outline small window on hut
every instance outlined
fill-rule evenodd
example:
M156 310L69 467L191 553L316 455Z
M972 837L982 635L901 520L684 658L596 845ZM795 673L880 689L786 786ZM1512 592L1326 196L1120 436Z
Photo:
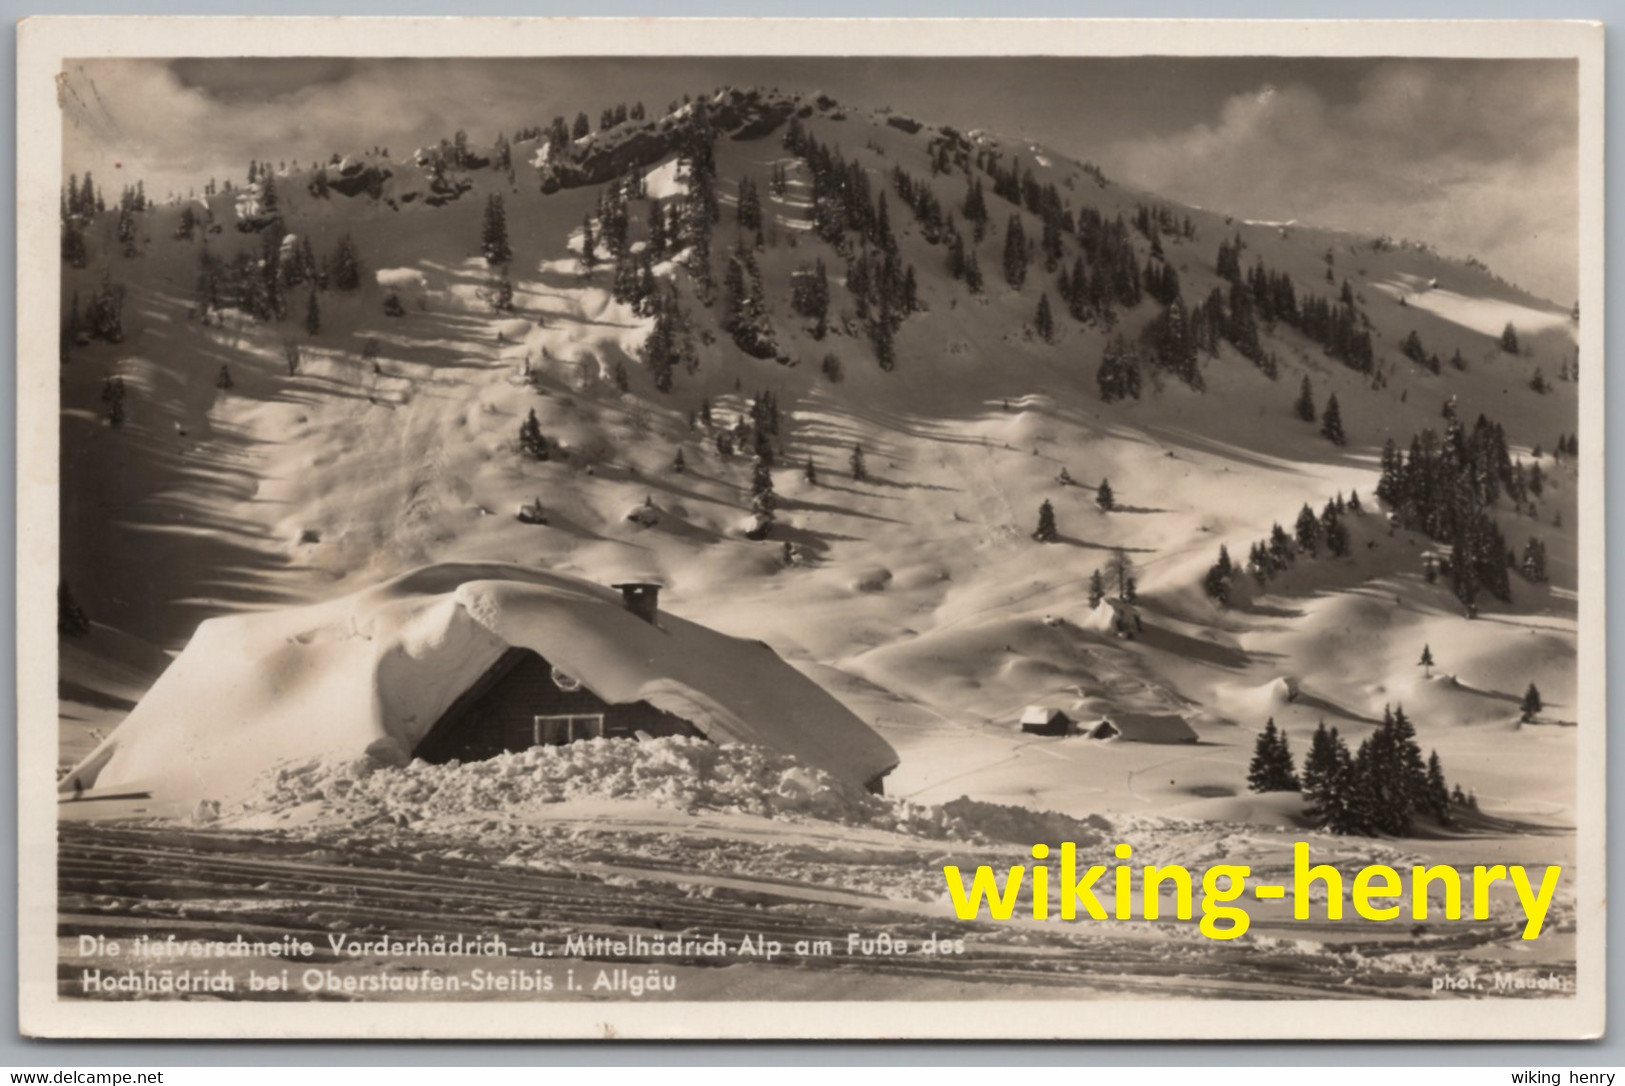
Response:
M604 714L577 714L573 715L538 715L533 718L532 745L560 745L585 739L601 737L604 733Z

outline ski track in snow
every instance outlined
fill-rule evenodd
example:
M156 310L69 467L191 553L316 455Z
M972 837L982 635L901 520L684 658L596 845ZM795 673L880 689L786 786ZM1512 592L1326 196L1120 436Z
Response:
M69 823L63 826L59 871L62 997L80 998L79 966L99 963L77 957L78 934L216 939L302 937L317 945L316 963L342 972L378 970L390 961L332 956L327 936L501 936L511 949L508 958L437 959L428 963L451 973L537 964L526 949L537 939L559 948L570 934L722 937L731 944L765 935L791 948L797 940L828 939L835 953L819 956L787 954L772 964L742 964L750 959L587 957L585 962L668 966L684 972L676 998L861 999L897 981L946 999L1241 998L1431 998L1431 975L1447 953L1452 972L1497 962L1498 948L1516 939L1512 924L1438 926L1426 937L1335 924L1297 933L1290 923L1261 921L1249 936L1229 943L1199 938L1189 923L1060 924L1043 921L965 924L941 910L839 887L842 874L856 869L837 846L821 861L816 848L771 852L772 874L743 874L724 852L720 870L705 863L717 843L663 832L649 846L627 845L625 830L577 827L556 850L516 863L510 854L403 835L372 837L361 831L306 837L113 824ZM871 938L880 930L919 946L930 936L966 939L964 955L876 957L847 953L849 933ZM902 854L878 857L871 878L895 872ZM278 968L287 962L247 959L230 963L235 970ZM1572 977L1573 964L1554 963L1553 972ZM1355 942L1320 941L1346 931Z

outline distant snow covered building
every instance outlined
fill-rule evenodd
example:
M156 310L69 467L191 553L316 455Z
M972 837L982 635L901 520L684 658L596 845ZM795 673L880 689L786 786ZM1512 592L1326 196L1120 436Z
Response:
M367 756L382 764L481 759L506 751L596 737L688 735L775 748L854 786L878 790L899 757L885 739L760 641L740 640L658 610L658 585L635 581L610 588L543 571L497 564L432 565L330 602L205 620L186 648L119 727L60 783L65 794L145 791L160 799L191 800L235 796L272 768Z
M1083 733L1090 739L1112 739L1121 741L1166 744L1193 743L1198 740L1197 734L1183 718L1175 714L1161 714L1118 711L1086 728Z
M1020 719L1021 730L1025 733L1055 736L1062 736L1073 734L1076 730L1074 722L1068 714L1057 708L1038 705L1031 705L1024 710Z

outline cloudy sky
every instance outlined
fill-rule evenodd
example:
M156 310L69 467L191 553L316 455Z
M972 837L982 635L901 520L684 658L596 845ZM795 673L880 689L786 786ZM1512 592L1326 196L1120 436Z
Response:
M243 179L250 159L306 160L383 144L398 156L464 128L477 143L518 127L634 100L662 110L673 98L727 84L822 90L857 105L888 105L923 119L1023 136L1100 165L1112 176L1176 199L1252 218L1289 219L1431 241L1449 254L1478 256L1504 277L1563 303L1576 297L1578 90L1572 61L1529 61L1150 57L993 60L868 58L392 60L69 60L63 94L67 169L93 171L105 189L140 177L154 196L200 186L211 176Z

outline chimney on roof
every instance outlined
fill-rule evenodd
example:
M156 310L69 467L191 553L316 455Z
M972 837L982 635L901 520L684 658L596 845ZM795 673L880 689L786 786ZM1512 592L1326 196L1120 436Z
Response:
M628 610L650 624L655 624L658 613L658 601L661 585L650 582L629 582L611 585L622 592L623 600Z

